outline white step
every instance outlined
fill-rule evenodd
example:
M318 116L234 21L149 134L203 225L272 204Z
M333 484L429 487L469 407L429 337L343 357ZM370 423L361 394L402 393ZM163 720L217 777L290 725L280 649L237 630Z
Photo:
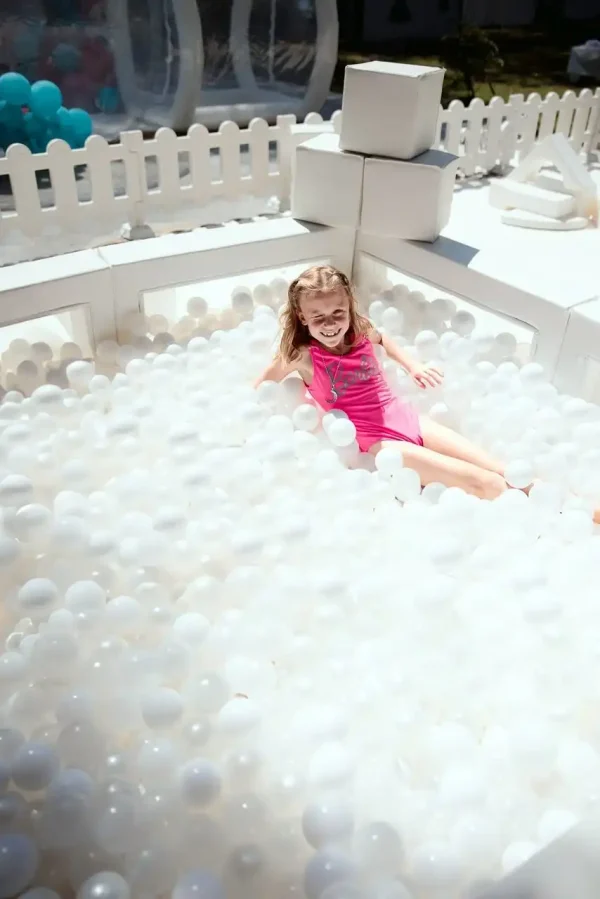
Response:
M492 206L502 209L518 209L554 218L563 218L575 212L576 208L576 198L570 195L565 195L539 187L533 184L506 179L492 181L490 188L490 202Z
M505 224L523 228L558 231L571 231L583 229L589 226L589 220L581 216L574 216L563 219L551 217L518 209L509 210L502 212L501 221Z

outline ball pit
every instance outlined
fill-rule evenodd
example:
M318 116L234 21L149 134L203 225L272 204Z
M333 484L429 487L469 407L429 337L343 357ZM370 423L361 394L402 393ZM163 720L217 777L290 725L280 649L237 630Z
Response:
M374 459L359 454L345 420L316 413L296 381L249 386L270 355L286 283L279 279L253 288L237 287L226 310L215 313L201 295L189 299L183 319L133 314L123 324L125 344L101 343L94 361L78 358L74 346L53 350L13 340L3 370L17 362L14 385L0 406L0 571L4 649L0 657L0 899L62 897L256 899L470 899L597 808L600 741L596 715L598 654L595 630L599 559L589 511L599 498L600 410L578 399L559 395L535 363L520 364L512 334L483 332L472 314L396 284L370 299L369 315L425 359L441 361L447 373L444 388L413 397L420 407L505 456L514 486L533 473L547 478L527 496L515 489L492 504L434 484L422 491L393 447ZM385 363L394 386L407 393L408 382L394 364ZM61 374L42 384L45 367L62 355Z

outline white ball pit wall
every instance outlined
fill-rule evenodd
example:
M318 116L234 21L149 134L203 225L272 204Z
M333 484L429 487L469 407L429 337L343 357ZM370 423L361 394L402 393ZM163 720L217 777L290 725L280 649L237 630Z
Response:
M520 465L545 464L549 488L487 504L432 486L421 494L393 453L374 466L356 456L338 422L309 415L297 384L245 386L268 357L286 281L306 264L328 260L351 272L355 235L284 220L151 240L14 268L2 286L5 324L29 319L22 333L40 342L39 326L97 356L95 365L79 360L64 371L69 386L10 395L0 407L0 576L4 646L0 665L0 899L23 896L31 885L56 891L28 898L169 899L476 899L567 899L554 888L566 880L579 899L598 896L598 828L574 825L599 811L593 786L600 772L596 709L597 539L575 493L598 462L600 415L597 407L558 394L534 363L536 316L522 315L526 328L497 317L506 307L483 311L401 271L388 259L359 254L353 270L363 299L377 323L425 358L441 358L449 374L445 389L416 399L422 409L508 451L516 481ZM17 352L13 330L0 338L8 363ZM521 416L529 410L537 423L524 440ZM410 390L396 366L388 366L399 390ZM52 325L41 317L67 309Z
M558 363L563 339L571 310L591 299L590 294L579 296L566 291L551 299L542 293L538 294L510 285L509 279L515 263L509 259L498 259L494 276L479 272L469 265L478 254L467 247L442 237L433 246L407 241L397 241L361 233L357 242L358 258L363 253L408 274L422 279L450 291L457 296L532 328L536 332L535 356L552 379Z

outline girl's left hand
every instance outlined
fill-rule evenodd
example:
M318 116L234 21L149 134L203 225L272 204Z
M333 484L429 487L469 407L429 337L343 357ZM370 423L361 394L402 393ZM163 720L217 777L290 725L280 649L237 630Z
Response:
M441 370L434 366L424 365L419 365L411 369L409 373L412 379L421 389L434 388L441 385L444 376Z

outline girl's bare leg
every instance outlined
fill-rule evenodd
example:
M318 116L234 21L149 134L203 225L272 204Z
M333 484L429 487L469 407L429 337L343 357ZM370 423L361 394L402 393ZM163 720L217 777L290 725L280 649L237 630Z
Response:
M403 442L400 445L405 467L415 470L420 478L422 487L432 483L440 483L447 487L458 487L471 494L483 499L494 499L506 491L508 487L503 477L498 473L467 461L437 452L427 447ZM371 452L377 452L384 443L372 448Z
M453 430L432 420L426 416L420 416L421 432L424 446L437 453L465 461L484 469L503 476L504 472L504 467L501 462L490 455L471 441Z
M421 416L420 423L424 447L439 454L461 460L498 475L504 480L504 467L500 461L494 458L466 438L449 428L433 421L426 416ZM600 524L600 509L596 509L593 515L594 524ZM401 449L406 460L406 447L412 445L403 443ZM527 487L523 491L528 494L531 487ZM414 467L408 463L406 463L408 467ZM506 482L503 489L507 487Z

